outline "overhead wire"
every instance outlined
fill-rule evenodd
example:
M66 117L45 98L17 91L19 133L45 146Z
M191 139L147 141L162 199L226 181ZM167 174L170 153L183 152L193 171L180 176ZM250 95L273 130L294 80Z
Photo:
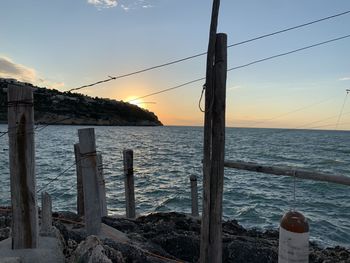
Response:
M289 115L312 107L326 102L334 99L336 97L334 96L335 97L325 99L314 103L312 104L307 105L293 110L273 117L262 121L258 121L254 122L254 125L265 123L279 118L284 117Z
M325 41L321 42L311 45L296 49L286 52L271 56L262 59L256 60L253 61L245 64L230 68L227 70L228 72L232 71L251 66L252 65L277 58L306 50L333 42L345 39L350 37L350 34L341 37L335 38ZM182 84L169 88L161 90L145 95L136 98L128 101L126 102L131 102L144 98L162 93L176 89L186 86L199 81L205 80L205 76L191 81L186 82Z
M202 56L206 55L208 52L202 52L197 54L186 57L161 64L153 66L132 72L124 74L117 76L110 76L106 79L102 80L89 84L67 90L66 92L70 92L80 90L85 88L90 87L104 83L114 80L123 78L142 73L156 69L168 66L182 62ZM237 46L258 40L269 37L279 34L311 25L317 23L345 15L350 13L350 10L332 15L305 23L280 30L270 33L239 42L231 44L226 47L230 48L236 46Z
M275 55L261 59L250 62L242 65L231 68L227 70L228 72L236 70L250 66L256 64L266 61L270 60L295 53L308 49L323 45L350 37L350 35L346 35L341 37L335 38L304 47L296 49L286 52ZM200 78L183 83L170 88L165 89L155 92L138 97L128 101L125 101L129 103L143 98L144 98L156 95L163 93L183 87L197 82L205 80L205 77L201 77L203 78ZM70 117L61 120L55 121L51 123L47 124L45 124L45 126L40 128L40 130L37 126L35 129L39 129L39 131L40 131L47 127L51 124L58 123L65 120L70 119ZM10 131L8 131L0 133L0 138L7 134Z
M350 37L350 35L346 35L341 37L331 39L326 41L321 42L311 45L296 49L286 52L275 55L265 58L258 60L253 61L249 63L234 67L231 68L227 70L228 72L234 70L240 69L246 67L259 63L269 60L284 56L295 53L312 48L326 44L344 39Z
M334 124L329 124L320 126L316 126L308 128L309 129L316 129L324 127L328 127L333 126L336 124L337 124L337 123L332 123ZM349 122L345 123L338 123L338 124L338 126L341 125L346 125L350 124Z

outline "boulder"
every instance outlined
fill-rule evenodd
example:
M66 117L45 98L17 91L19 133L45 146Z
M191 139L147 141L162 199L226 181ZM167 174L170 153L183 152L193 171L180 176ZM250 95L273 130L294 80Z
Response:
M109 247L106 249L102 242L100 241L98 237L93 235L89 236L77 246L70 259L70 262L73 263L79 262L80 263L93 263L97 262L102 263L112 263L111 257L113 258L113 262L123 263L124 261L120 253Z

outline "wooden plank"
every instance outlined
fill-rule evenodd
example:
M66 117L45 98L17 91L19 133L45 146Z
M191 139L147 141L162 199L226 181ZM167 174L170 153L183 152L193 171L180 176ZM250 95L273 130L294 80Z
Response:
M197 178L195 175L191 175L190 177L191 193L191 201L192 205L191 208L191 212L192 216L197 217L199 216L198 205L198 193Z
M210 198L211 160L212 134L212 107L214 91L213 90L213 68L215 52L215 45L219 10L220 4L220 0L213 0L209 38L207 56L206 72L205 95L205 106L204 129L203 156L203 209L201 227L200 261L201 262L206 262L210 259L207 259L208 254L209 228L208 229L209 223Z
M41 221L41 233L47 234L51 232L52 228L52 202L51 197L47 192L43 192L42 195L42 202Z
M79 216L83 216L84 214L84 198L83 187L82 174L81 157L80 148L78 143L76 144L74 144L74 149L76 166L77 184L77 213Z
M135 201L134 186L134 182L133 161L133 151L129 149L127 149L123 151L124 168L124 178L125 188L126 210L126 217L129 218L135 218L136 215L135 210Z
M97 235L100 233L101 225L101 213L99 195L99 189L97 173L96 149L94 128L87 128L85 129L78 129L80 151L81 155L82 176L83 180L84 202L84 210L86 229L88 235Z
M310 171L288 167L282 167L263 165L255 163L250 162L232 161L225 161L225 167L243 170L275 175L288 176L317 181L321 181L339 184L346 185L350 186L350 177L338 175L325 174L320 172Z
M32 87L26 86L8 85L8 122L10 174L11 188L12 220L12 249L36 248L38 244L38 217L36 191L35 164L34 122L33 95Z
M108 212L107 209L106 198L105 181L103 171L103 163L102 154L97 154L97 161L98 179L99 189L100 201L101 213L101 217L107 216Z

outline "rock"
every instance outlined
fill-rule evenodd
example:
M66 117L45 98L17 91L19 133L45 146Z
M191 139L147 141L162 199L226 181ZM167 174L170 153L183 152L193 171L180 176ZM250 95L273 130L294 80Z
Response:
M100 241L97 237L91 236L87 237L82 224L63 221L55 221L54 225L60 230L65 242L65 256L72 262L76 261L81 262L125 262L160 263L176 261L183 262L197 262L199 257L200 241L200 220L183 214L175 213L154 213L134 219L105 217L101 220L106 224L122 232L126 236L126 240L105 236ZM264 263L277 262L278 254L278 239L279 235L277 229L263 231L256 229L245 229L234 220L223 222L223 262L252 263ZM311 241L309 263L316 263L331 262L350 263L350 250L341 247L321 248ZM55 216L73 221L80 220L74 213L61 212Z
M111 259L113 263L117 262L118 263L125 263L125 261L121 252L114 249L106 245L104 245L106 255L107 255L109 259Z
M11 229L8 227L4 228L1 228L0 231L0 241L7 239L10 235L10 233Z
M85 241L81 242L73 253L70 260L71 263L79 262L82 263L93 263L97 262L102 263L112 263L112 260L108 258L105 248L104 248L102 243L97 237L92 235L93 236L88 236Z
M66 244L65 248L64 253L66 256L66 257L70 257L76 249L78 245L76 241L71 239L69 239Z
M106 239L104 242L104 244L112 248L116 251L119 251L126 262L141 263L161 263L170 262L169 258L164 257L164 256L142 249L132 244L116 242L112 240Z

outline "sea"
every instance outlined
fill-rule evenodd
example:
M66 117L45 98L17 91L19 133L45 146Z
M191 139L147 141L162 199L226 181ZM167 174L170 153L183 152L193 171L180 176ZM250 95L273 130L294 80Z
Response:
M173 211L191 213L190 184L189 176L196 175L198 180L200 211L202 198L203 127L177 127L173 126L155 127L100 127L95 127L97 151L102 153L106 186L108 213L112 215L125 215L125 201L122 153L123 149L132 149L134 153L135 186L136 208L138 214ZM338 245L350 248L350 187L324 182L319 182L285 177L225 168L223 204L223 216L225 220L235 219L246 228L277 229L282 216L291 209L295 209L305 214L310 226L310 239L324 247ZM345 131L298 130L245 128L226 128L225 159L254 162L262 164L278 166L289 166L336 175L350 176L350 132ZM36 172L37 188L52 194L54 210L76 211L76 176L73 144L78 143L78 129L87 128L82 126L49 126L43 129L37 129L35 136ZM7 135L0 138L0 206L10 205L10 195L8 139ZM7 131L7 125L0 125L0 131Z

